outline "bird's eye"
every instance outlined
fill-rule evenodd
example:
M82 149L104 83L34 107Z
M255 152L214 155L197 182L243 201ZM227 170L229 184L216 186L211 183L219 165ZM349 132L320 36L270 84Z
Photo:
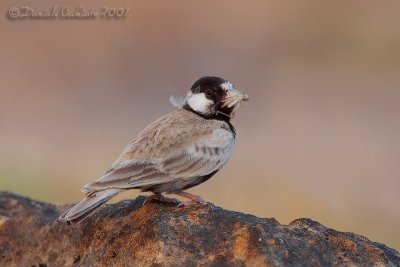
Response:
M208 96L212 96L213 94L213 90L211 89L207 89L205 93L207 97Z

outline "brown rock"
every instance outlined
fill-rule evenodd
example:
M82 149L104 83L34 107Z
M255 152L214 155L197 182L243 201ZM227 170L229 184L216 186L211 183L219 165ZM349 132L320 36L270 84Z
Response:
M400 254L395 250L356 234L339 232L325 227L317 222L307 219L298 219L287 225L281 225L274 218L266 219L222 209L211 204L180 208L157 203L152 203L142 207L144 197L105 206L87 220L77 225L70 225L54 222L65 207L38 202L3 191L0 196L0 266L373 266L400 266Z

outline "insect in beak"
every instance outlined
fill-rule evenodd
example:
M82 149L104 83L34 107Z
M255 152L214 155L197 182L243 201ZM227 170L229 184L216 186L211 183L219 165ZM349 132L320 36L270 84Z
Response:
M228 90L227 89L227 94L225 98L223 99L222 103L222 107L225 108L231 108L237 106L241 101L245 102L249 100L249 97L245 94L243 94L239 91L233 88Z

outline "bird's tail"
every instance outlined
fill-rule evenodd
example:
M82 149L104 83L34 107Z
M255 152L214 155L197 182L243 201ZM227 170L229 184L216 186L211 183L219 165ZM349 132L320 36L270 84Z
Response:
M125 189L121 189L111 188L100 191L96 191L88 193L87 194L86 198L82 200L62 214L57 220L61 222L66 222L70 224L79 223L103 204L119 193Z

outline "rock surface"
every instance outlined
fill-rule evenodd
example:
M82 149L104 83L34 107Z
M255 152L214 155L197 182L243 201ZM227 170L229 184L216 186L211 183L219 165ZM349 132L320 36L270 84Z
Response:
M298 219L287 225L281 225L274 218L266 219L222 209L211 204L180 208L158 203L152 203L142 206L144 197L105 206L88 219L77 225L68 225L54 221L67 206L59 206L38 202L3 191L0 195L0 266L352 266L400 266L400 254L395 250L356 234L339 232L325 227L317 222L307 219Z

